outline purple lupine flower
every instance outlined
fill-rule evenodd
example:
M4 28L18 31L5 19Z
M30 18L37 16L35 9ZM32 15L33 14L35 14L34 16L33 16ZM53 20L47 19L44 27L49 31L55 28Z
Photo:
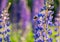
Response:
M2 42L2 38L0 36L0 42Z
M22 28L25 29L28 22L30 22L30 12L28 7L27 4L26 0L20 0L19 7L20 5L21 10L20 11L22 24Z
M58 28L54 28L55 31L58 31Z
M52 35L52 31L50 30L48 30L48 34L51 35Z
M56 14L55 21L55 25L58 27L55 29L58 29L58 34L55 35L55 37L59 37L60 35L60 4L58 8L58 13ZM60 40L59 38L56 38L57 42L59 42Z
M9 0L1 0L1 11L5 8L6 8L8 1Z
M27 0L19 0L19 5L20 11L19 9L20 17L21 21L19 21L20 26L22 30L21 35L21 37L25 37L23 38L25 39L28 32L25 31L28 31L28 25L30 28L30 9L27 4L27 1L26 3ZM22 38L21 40L23 41ZM20 25L20 23L21 23L21 24Z
M46 37L46 33L44 32L42 32L42 36L45 37Z
M3 12L0 14L1 18L0 16L0 29L4 29L0 31L0 34L2 34L2 36L4 36L4 37L3 37L1 37L0 42L2 42L2 38L4 40L5 42L8 41L7 42L10 41L10 39L6 40L6 41L4 39L5 37L6 35L7 37L9 30L7 29L9 29L7 25L6 25L8 21L6 19L9 17L6 15L4 15L8 13L9 5L10 7L11 3L9 3L8 7L4 8L5 9L1 11ZM8 30L8 31L7 32L7 30Z
M51 26L55 25L52 23L53 16L52 16L54 13L55 12L51 10L53 9L49 10L48 11L48 13L47 20L49 25ZM48 9L50 9L51 6L52 8L51 4L51 2L48 7Z
M35 42L44 42L44 40L38 40Z
M33 14L32 12L33 16L34 16L38 14L41 10L42 7L44 7L44 0L33 0L33 5L32 10Z
M40 13L38 12L38 15L37 15L37 12L35 13L37 16L36 22L38 23L35 25L37 28L36 29L37 32L33 33L36 34L39 31L41 32L43 38L45 37L47 41L48 40L47 42L52 42L52 38L49 38L50 35L52 34L52 31L48 29L48 25L50 25L50 26L54 26L54 24L52 23L52 19L53 17L52 16L55 13L51 9L53 9L53 7L52 6L50 7L50 6L46 6L40 10ZM42 15L42 11L46 10L47 8L50 8L50 10L47 11L47 13L48 15L47 16L45 15L44 16ZM39 39L39 36L38 39L35 40L35 42L42 42L41 39ZM48 30L47 30L48 34L44 33L45 31L44 31L44 28L47 28ZM47 26L46 27L40 28L41 26L43 26L45 23ZM51 3L49 3L49 4L47 3L48 5L50 5ZM43 24L43 21L44 21L44 24ZM50 1L48 0L47 2ZM45 12L43 13L44 14ZM41 10L43 10L41 11ZM45 19L46 18L46 20ZM49 34L49 36L48 35ZM43 37L43 36L45 36ZM51 11L50 10L51 10ZM44 32L43 32L44 31ZM43 32L43 33L42 33ZM41 35L40 35L41 36ZM44 41L44 40L43 40Z
M50 38L46 41L49 42L54 42L52 40L54 39Z
M41 36L43 31L44 31L43 22L42 22L45 15L44 14L38 14L38 18L35 23L38 24L36 25L37 28L34 29L34 31L38 31L33 34L36 34L38 32L38 34L37 35L34 35L35 37L34 38L35 38L35 42L39 42L39 41L45 41L40 39ZM39 32L41 32L41 34ZM39 36L38 34L40 34ZM42 24L40 25L40 24ZM44 15L44 16L43 15ZM37 23L36 23L37 22ZM43 36L42 36L43 37ZM43 39L43 38L42 38ZM39 40L38 39L39 39Z
M11 15L11 19L13 23L18 23L16 22L20 20L17 20L17 15L19 11L18 10L18 6L15 0L13 0L12 8ZM20 19L20 18L19 17L19 19ZM16 26L16 28L17 28L17 27Z
M60 6L59 4L58 10L56 11L58 11L55 18L55 23L58 29L58 33L60 37Z

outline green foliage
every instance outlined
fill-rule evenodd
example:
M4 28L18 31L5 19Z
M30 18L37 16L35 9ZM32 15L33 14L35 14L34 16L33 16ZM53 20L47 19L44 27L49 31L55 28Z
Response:
M32 0L27 0L28 4L28 5L32 10Z
M11 42L18 42L20 38L20 34L19 36L18 32L11 32L11 37L10 35Z
M34 39L32 31L30 31L27 35L26 42L34 42Z
M11 42L19 42L20 40L20 33L19 32L21 31L12 31L11 30L10 37ZM34 42L33 33L32 32L32 28L31 28L29 33L28 33L25 41L28 42ZM12 24L9 26L11 29L12 30Z

